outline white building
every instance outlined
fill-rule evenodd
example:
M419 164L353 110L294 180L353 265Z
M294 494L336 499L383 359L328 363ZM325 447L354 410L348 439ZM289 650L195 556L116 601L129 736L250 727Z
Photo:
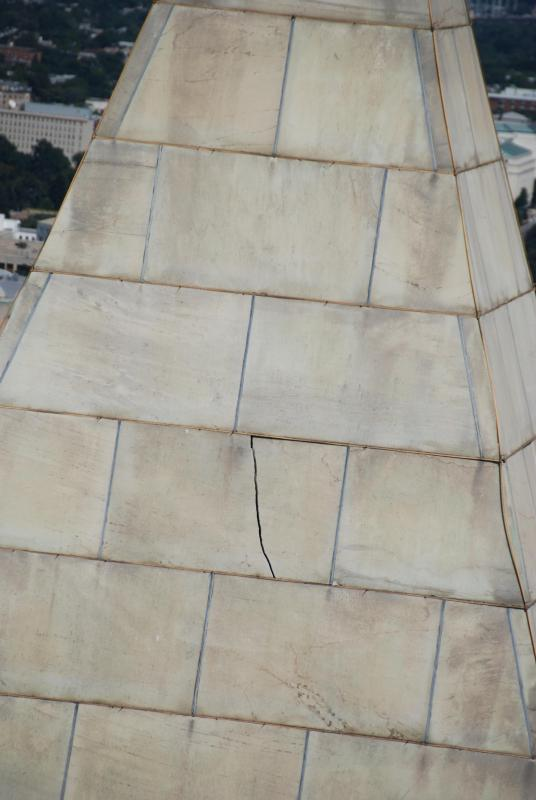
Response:
M90 109L58 104L47 104L28 102L23 109L0 109L0 132L22 152L29 153L40 140L44 139L60 149L70 158L86 149L94 132L95 118Z
M536 177L536 126L530 120L515 112L511 112L494 121L501 146L502 153L505 163L513 197L517 197L524 187L531 199L533 188Z
M36 229L21 227L21 221L17 220L7 219L5 214L0 214L0 234L11 234L11 237L16 241L23 241L28 242L38 240Z

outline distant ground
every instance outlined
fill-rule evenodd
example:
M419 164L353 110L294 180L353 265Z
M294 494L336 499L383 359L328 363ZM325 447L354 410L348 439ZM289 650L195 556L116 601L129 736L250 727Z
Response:
M31 66L17 65L8 69L0 57L0 78L8 77L31 85L35 101L83 104L88 97L108 98L124 65L124 52L113 52L121 42L133 42L151 4L151 0L40 0L0 0L0 44L14 43L21 46L38 48L42 53L42 61ZM51 76L74 75L63 83L52 83Z
M506 84L536 89L536 17L525 18L493 19L480 19L474 21L474 29L486 82L490 85L497 85L502 89Z

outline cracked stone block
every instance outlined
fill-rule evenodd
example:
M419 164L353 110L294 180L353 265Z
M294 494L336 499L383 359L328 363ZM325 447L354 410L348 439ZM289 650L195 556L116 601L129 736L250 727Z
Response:
M468 169L500 158L500 152L472 30L469 26L434 31L438 68L452 153L456 169Z
M365 3L361 0L347 0L343 3L339 0L170 0L184 5L251 10L275 14L284 14L324 19L355 22L369 22L408 25L419 28L430 28L430 19L428 6L426 0L397 0L396 5L385 0L371 0Z
M350 452L336 559L335 580L341 584L395 591L425 593L510 605L523 605L509 550L502 516L499 465L477 461L367 449L352 448Z
M57 800L60 796L72 725L74 704L9 697L0 697L0 794L7 800Z
M250 297L73 276L53 275L44 292L0 387L0 402L9 405L22 405L40 409L88 413L94 415L229 428L233 425L238 394L251 302Z
M157 426L124 423L120 434L103 555L112 559L265 576L272 575L262 551L257 520L257 500L263 545L277 577L328 582L335 533L345 454L344 448L304 443L255 439L252 448L251 437ZM257 469L255 476L254 452Z
M271 154L275 136L290 27L289 18L247 13L229 13L202 8L170 7L156 11L150 29L142 31L134 52L138 56L134 65L125 76L112 100L99 130L99 134L143 141L193 145ZM155 31L161 27L162 31L156 43Z
M441 603L433 599L220 576L216 576L204 654L197 710L203 715L222 716L400 738L420 739L424 734L433 668Z
M443 310L474 313L475 309L466 254L463 227L460 212L455 177L430 173L389 170L387 178L371 287L370 300L373 305L394 306L407 309Z
M417 33L405 28L337 24L297 18L295 24L282 109L277 153L288 156L350 162L448 170L452 169L433 55L432 36L430 32Z
M324 800L329 797L348 798L355 800L403 800L404 796L424 800L459 800L463 797L487 800L530 800L536 795L536 764L526 759L507 756L368 739L361 737L336 736L312 732L309 738L307 762L301 800Z
M189 713L191 708L208 593L209 575L18 552L0 552L0 628L2 632L2 672L3 690L9 693L144 707Z
M97 556L103 521L115 440L116 423L108 420L35 413L5 408L0 410L0 482L5 487L0 518L0 545L49 552Z
M159 800L174 800L178 797L195 799L216 797L220 800L235 800L239 798L254 798L258 800L295 800L299 784L304 741L304 731L209 719L198 719L123 709L84 706L80 708L67 785L66 800L99 800L107 795L112 784L114 800L145 800L153 795L157 786Z
M325 441L373 445L458 455L497 457L496 423L484 353L477 322L474 318L363 308L351 308L258 297L255 307L238 427L242 432Z
M249 156L164 147L161 157L147 257L146 279L158 282L354 303L365 302L373 253L383 173L378 169Z
M536 669L525 611L455 602L446 604L443 630L431 717L430 741L435 744L461 745L471 748L530 755L532 734L536 719L534 699L536 692ZM527 730L525 712L531 729Z
M57 219L36 263L38 269L129 278L135 278L140 274L144 254L156 165L157 149L151 146L101 140L94 140L71 188L68 192Z

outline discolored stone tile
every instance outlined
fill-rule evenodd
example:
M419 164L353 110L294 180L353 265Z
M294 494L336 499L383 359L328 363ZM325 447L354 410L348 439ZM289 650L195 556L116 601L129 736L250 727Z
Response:
M373 305L395 306L403 308L445 311L474 312L475 308L465 248L464 234L454 176L431 173L390 170L386 181L383 209L371 286L370 300Z
M295 442L273 441L219 433L125 423L121 430L104 549L105 556L118 560L162 564L270 577L269 559L277 577L327 582L329 578L345 455L344 448ZM263 555L260 536L267 556Z
M375 797L384 800L400 800L405 795L423 800L458 800L462 797L477 797L481 800L531 800L536 790L536 764L526 759L452 749L420 746L413 744L382 741L360 737L335 736L312 732L309 739L307 763L302 794L303 800L324 800L328 797L350 797L354 800L370 800Z
M51 702L4 696L0 698L0 754L1 794L8 800L56 800L60 795L72 726L74 706L68 703Z
M536 374L534 368L536 356L536 298L533 292L514 300L484 315L481 319L481 326L490 368L497 408L499 438L502 455L506 456L527 443L536 435Z
M216 576L203 662L198 708L201 715L225 716L344 731L354 731L398 738L420 738L424 733L437 635L440 602L430 599L293 584Z
M360 0L348 0L344 2L337 0L180 0L180 4L206 7L239 9L260 11L273 14L284 14L324 19L357 22L373 22L406 25L422 28L430 28L430 18L427 3L423 0L401 0L395 5L384 0L372 0L366 4ZM179 0L170 0L178 4Z
M140 141L194 145L271 154L275 136L290 27L289 18L247 13L236 13L199 8L173 7L168 15L162 10L151 26L162 31L153 41L153 31L142 32L137 48L139 57L120 87L117 97L113 98L99 133Z
M502 515L498 465L476 461L366 449L351 449L349 460L337 552L335 578L339 583L370 588L448 596L521 606L522 599L508 547Z
M145 420L230 428L233 424L240 380L251 302L249 297L72 276L53 275L0 388L0 403L27 405L39 409L88 413L97 416L140 418Z
M458 176L462 212L464 216L470 261L479 311L486 311L499 304L505 302L530 289L532 284L518 222L515 214L504 166L501 161L464 172Z
M446 119L455 167L459 169L468 169L500 158L500 153L472 30L469 26L436 30L434 34L436 44L438 69L445 109Z
M335 306L260 298L256 300L239 420L239 431L334 442L347 442L459 455L497 456L496 425L483 349L476 319L451 316Z
M147 259L146 279L158 282L354 303L365 302L373 253L383 174L381 170L213 152L209 153L178 148L164 148L161 159Z
M70 554L97 555L104 516L117 424L109 420L36 413L0 408L0 480L4 488L0 521L0 546Z
M235 800L240 797L262 800L295 800L299 782L304 738L304 732L268 726L251 725L222 720L202 719L83 705L80 709L69 772L66 800L83 797L87 800L97 800L111 794L115 800L143 800L152 795L157 787L159 800L175 800L179 796L186 798L207 798L214 796L224 800Z
M5 551L0 553L0 627L2 631L2 655L1 676L4 690L13 694L33 695L156 708L188 713L191 707L208 592L209 577L205 575L45 555Z
M523 707L525 700L522 694L516 662L516 653L519 646L526 652L529 628L525 625L524 639L518 642L514 632L520 630L519 621L525 618L525 611L469 604L447 603L431 719L430 741L437 744L461 745L472 748L530 755L528 734ZM532 698L536 689L534 670L530 683L523 688Z
M431 33L414 34L411 30L390 27L349 25L297 19L294 30L283 102L277 152L283 155L339 161L450 170L451 166L433 55Z
M158 149L152 146L102 140L94 140L72 186L68 192L52 230L36 263L39 269L61 272L111 276L125 278L136 278L141 271L145 248Z

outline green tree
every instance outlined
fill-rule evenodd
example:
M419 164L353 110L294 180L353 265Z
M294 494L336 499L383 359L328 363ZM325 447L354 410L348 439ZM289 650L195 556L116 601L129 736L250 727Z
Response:
M530 206L532 208L536 208L536 179L535 179L533 184L533 188Z
M520 193L514 202L517 213L518 219L520 223L525 221L527 217L527 210L529 201L528 198L528 193L525 187L523 187Z

